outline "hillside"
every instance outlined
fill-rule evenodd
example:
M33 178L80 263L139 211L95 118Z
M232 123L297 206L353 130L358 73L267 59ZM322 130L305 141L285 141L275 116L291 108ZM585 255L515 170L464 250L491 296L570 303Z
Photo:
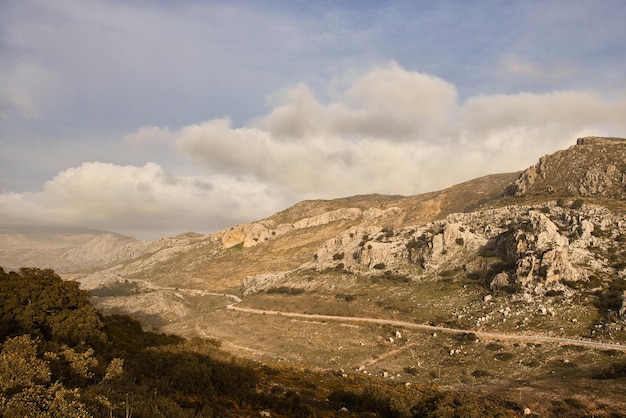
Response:
M72 276L94 295L93 303L108 313L130 313L146 327L189 337L218 338L229 352L266 363L332 370L347 377L366 374L407 384L436 385L521 400L540 415L549 417L558 402L579 403L586 412L600 416L610 410L626 410L622 397L626 382L618 371L608 379L594 377L600 364L620 371L626 359L626 163L626 139L589 137L579 139L573 147L542 157L536 165L522 172L487 176L435 192L413 196L366 195L340 199L303 201L266 219L234 226L210 235L187 234L142 244L136 255L127 250L106 268Z
M100 268L123 259L135 257L145 250L146 243L135 239L111 232L82 228L38 227L2 227L0 231L0 265L10 269L17 269L21 267L39 267L52 268L59 272L64 273Z

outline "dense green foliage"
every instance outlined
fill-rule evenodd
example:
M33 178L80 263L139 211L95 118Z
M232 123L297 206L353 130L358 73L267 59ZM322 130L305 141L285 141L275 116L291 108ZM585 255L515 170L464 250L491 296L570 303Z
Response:
M27 333L33 337L48 341L54 341L72 346L81 345L99 345L107 339L102 331L103 324L101 316L89 302L89 293L80 290L77 282L64 282L51 270L23 269L18 273L0 271L0 304L2 308L0 315L0 339Z
M301 371L289 368L272 368L237 359L223 352L215 341L197 339L188 341L175 337L143 331L137 321L125 316L102 316L89 302L89 294L79 289L76 283L63 281L51 270L28 269L7 273L0 267L0 417L128 417L257 416L288 417L375 416L384 417L458 416L503 416L521 412L517 405L507 407L475 395L444 393L434 388L414 388L377 381L365 376L346 378L330 372Z

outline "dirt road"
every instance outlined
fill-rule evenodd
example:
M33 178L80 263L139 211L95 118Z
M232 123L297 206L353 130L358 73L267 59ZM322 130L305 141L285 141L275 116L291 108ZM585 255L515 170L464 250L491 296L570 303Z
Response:
M226 307L231 310L253 314L270 315L274 315L297 318L320 320L326 320L348 322L360 322L394 326L425 331L440 332L459 334L474 333L478 338L485 339L492 339L522 341L537 343L549 343L566 344L582 346L599 349L613 349L626 351L626 345L611 343L598 342L594 341L536 335L513 334L466 330L458 329L385 319L362 317L348 317L317 314L308 314L246 308L239 307L232 304Z

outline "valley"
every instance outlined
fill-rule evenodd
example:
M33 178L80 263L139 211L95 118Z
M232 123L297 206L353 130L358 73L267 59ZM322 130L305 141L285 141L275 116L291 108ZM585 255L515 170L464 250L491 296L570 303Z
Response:
M579 139L574 147L546 156L523 172L487 176L435 192L413 196L368 195L331 200L304 201L266 219L208 234L187 233L148 243L100 233L46 253L46 259L69 267L63 273L64 279L77 281L92 294L92 303L106 314L128 314L140 321L145 329L205 341L217 341L228 353L266 365L329 373L351 382L363 375L403 387L434 387L501 397L541 416L559 416L558 411L576 409L584 416L618 416L626 410L623 394L626 387L626 151L626 139L588 137Z

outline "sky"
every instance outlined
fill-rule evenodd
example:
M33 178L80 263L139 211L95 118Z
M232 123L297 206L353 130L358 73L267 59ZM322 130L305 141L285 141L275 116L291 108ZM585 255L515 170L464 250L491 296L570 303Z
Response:
M147 240L189 231L206 233L267 217L303 199L326 199L371 193L411 195L438 190L483 175L523 170L542 156L573 145L578 137L590 135L626 136L626 2L619 0L503 0L325 1L291 0L208 1L100 0L1 0L0 5L0 226L57 225L105 229Z

